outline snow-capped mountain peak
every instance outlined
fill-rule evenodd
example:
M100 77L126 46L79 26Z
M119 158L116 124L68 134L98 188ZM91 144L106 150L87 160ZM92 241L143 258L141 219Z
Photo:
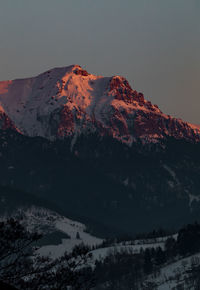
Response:
M71 66L52 69L37 76L31 78L0 82L0 112L3 112L15 128L22 133L29 136L40 136L48 138L73 137L73 143L78 135L96 131L101 135L109 135L125 143L131 145L133 141L139 138L143 140L154 142L166 136L172 136L176 138L185 138L194 141L200 141L200 129L180 120L173 118L162 113L158 107L145 100L143 94L132 89L126 79L120 76L106 77L90 74L78 65ZM2 130L9 127L1 125Z

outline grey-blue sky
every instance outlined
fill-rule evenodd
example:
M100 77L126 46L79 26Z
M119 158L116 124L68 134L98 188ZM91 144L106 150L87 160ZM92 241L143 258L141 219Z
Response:
M92 73L106 75L120 74L126 77L134 88L143 92L148 99L159 105L164 112L177 116L194 123L200 123L199 109L200 105L200 0L55 0L0 0L0 80L32 76L53 67L75 64L79 64Z

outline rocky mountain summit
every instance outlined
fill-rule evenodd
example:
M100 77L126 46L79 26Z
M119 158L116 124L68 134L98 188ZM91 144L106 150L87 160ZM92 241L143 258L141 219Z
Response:
M179 119L174 118L161 112L157 105L152 105L150 101L145 100L143 94L131 88L127 80L120 76L107 77L97 76L90 74L77 65L72 66L52 69L33 78L21 79L0 82L0 123L1 129L13 128L17 130L23 134L31 137L38 136L45 137L50 139L70 137L72 141L72 145L75 143L78 136L95 132L101 136L111 136L116 139L131 146L131 144L139 138L145 142L156 142L166 137L174 137L177 139L185 139L194 142L200 141L200 129Z

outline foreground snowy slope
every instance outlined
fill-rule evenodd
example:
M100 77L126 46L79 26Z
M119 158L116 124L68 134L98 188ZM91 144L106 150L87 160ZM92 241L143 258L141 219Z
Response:
M130 145L138 138L150 142L154 142L167 136L172 136L179 139L183 138L189 140L196 141L200 141L200 132L199 128L183 121L169 116L162 113L158 107L145 100L143 94L132 89L125 78L118 76L109 77L97 76L90 74L77 65L72 66L52 69L33 78L21 79L0 82L0 101L1 109L0 124L2 129L7 129L9 126L28 136L40 136L52 139L58 137L72 137L72 141L71 145L73 146L78 135L96 132L101 136L108 135ZM10 121L5 121L5 115Z
M185 258L181 258L176 260L176 261L165 266L160 268L160 273L156 276L158 277L150 277L145 280L144 285L148 283L149 282L155 283L156 287L156 290L180 290L178 289L185 290L194 290L198 289L194 286L194 280L191 276L192 271L194 271L195 267L199 266L200 260L200 253L196 253L198 254L191 255Z
M50 256L54 258L59 257L64 254L65 251L71 251L74 246L83 243L89 246L96 246L102 243L103 240L92 235L86 232L86 226L80 222L74 221L63 216L62 216L55 212L45 208L32 206L27 208L22 207L17 210L14 215L16 218L20 218L22 222L29 231L34 232L38 232L42 234L45 239L45 244L43 247L43 243L41 240L40 254ZM52 240L48 240L48 236L54 234L56 242L53 242L52 246ZM63 233L63 237L60 238L60 233Z

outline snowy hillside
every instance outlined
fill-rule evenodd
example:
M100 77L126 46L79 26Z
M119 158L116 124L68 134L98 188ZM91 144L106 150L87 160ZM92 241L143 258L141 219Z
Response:
M130 254L139 254L141 249L146 250L144 249L150 248L148 249L155 248L155 249L158 247L164 248L164 243L160 242L150 243L148 243L144 241L144 243L139 245L117 245L103 248L99 248L92 251L91 252L93 255L93 259L96 260L100 260L105 259L105 257L111 254L120 253L126 252Z
M70 238L62 239L60 243L56 245L46 245L41 247L38 251L41 255L57 258L61 257L64 253L66 251L70 252L74 246L83 243L90 246L100 246L103 240L95 237L85 232L86 228L83 224L69 219L49 210L43 208L34 207L27 209L19 209L16 215L25 217L23 222L29 230L34 231L45 232L45 234L59 231L68 235ZM196 254L186 257L188 258L176 258L174 262L161 267L159 272L156 277L149 275L142 284L142 287L151 283L155 284L158 290L177 289L178 285L182 285L184 290L188 289L188 285L185 281L190 278L189 273L192 268L200 262L200 254ZM141 250L151 249L153 248L156 250L159 246L163 251L165 248L165 243L169 236L151 239L143 239L117 243L107 247L100 247L91 251L92 255L91 265L94 269L96 260L103 261L108 255L119 253L127 253L131 255L139 254ZM177 234L170 236L177 240ZM195 288L190 287L191 290ZM78 238L76 237L78 232Z
M50 256L54 259L63 255L65 251L69 251L76 245L83 243L89 246L96 246L102 243L102 239L95 237L86 232L86 226L83 224L72 220L67 218L47 209L34 206L26 209L22 208L17 210L15 216L21 219L22 222L29 231L34 232L38 232L47 237L45 245L40 248L39 251L40 254ZM51 241L48 242L48 234L54 234L55 236L59 233L64 233L63 238L56 242L56 245L51 245Z
M90 266L96 275L102 275L101 266L105 273L106 281L104 281L104 275L97 280L97 285L104 287L95 289L111 289L106 287L116 278L111 275L117 270L121 276L120 285L126 285L122 277L128 275L136 275L133 271L134 268L126 269L129 260L135 263L141 273L138 280L129 280L129 285L137 285L137 290L151 289L152 290L196 290L196 286L197 281L195 273L199 273L200 261L200 253L194 249L199 248L198 243L194 243L194 246L189 243L184 243L195 237L199 240L199 232L200 226L196 223L193 225L189 225L182 229L177 234L162 236L160 237L156 235L152 238L150 233L149 238L145 238L116 242L112 242L104 241L87 233L85 225L62 216L48 209L36 206L30 207L21 207L16 211L15 216L29 231L36 231L42 233L44 237L48 237L48 235L53 234L63 233L65 236L55 243L47 239L45 245L40 245L37 253L41 256L46 256L54 259L62 257L66 250L69 254L75 245L84 244L94 248L88 253L92 255L85 266ZM147 272L149 265L150 260L152 267L149 273ZM186 250L185 254L180 254L179 249ZM174 253L169 255L173 245ZM192 255L190 251L195 251ZM149 261L146 257L151 257ZM145 272L141 269L141 264ZM110 268L107 276L106 272ZM104 270L105 265L108 269ZM127 289L122 287L118 289ZM122 272L119 271L121 266Z
M147 278L143 285L147 285L149 283L153 283L155 284L157 288L155 289L160 290L174 290L178 289L187 290L195 290L194 284L194 280L192 279L191 274L191 273L193 269L193 272L195 267L199 266L200 262L200 253L197 254L189 256L186 258L181 258L176 261L165 266L160 268L159 275L158 273L157 277L154 276Z

